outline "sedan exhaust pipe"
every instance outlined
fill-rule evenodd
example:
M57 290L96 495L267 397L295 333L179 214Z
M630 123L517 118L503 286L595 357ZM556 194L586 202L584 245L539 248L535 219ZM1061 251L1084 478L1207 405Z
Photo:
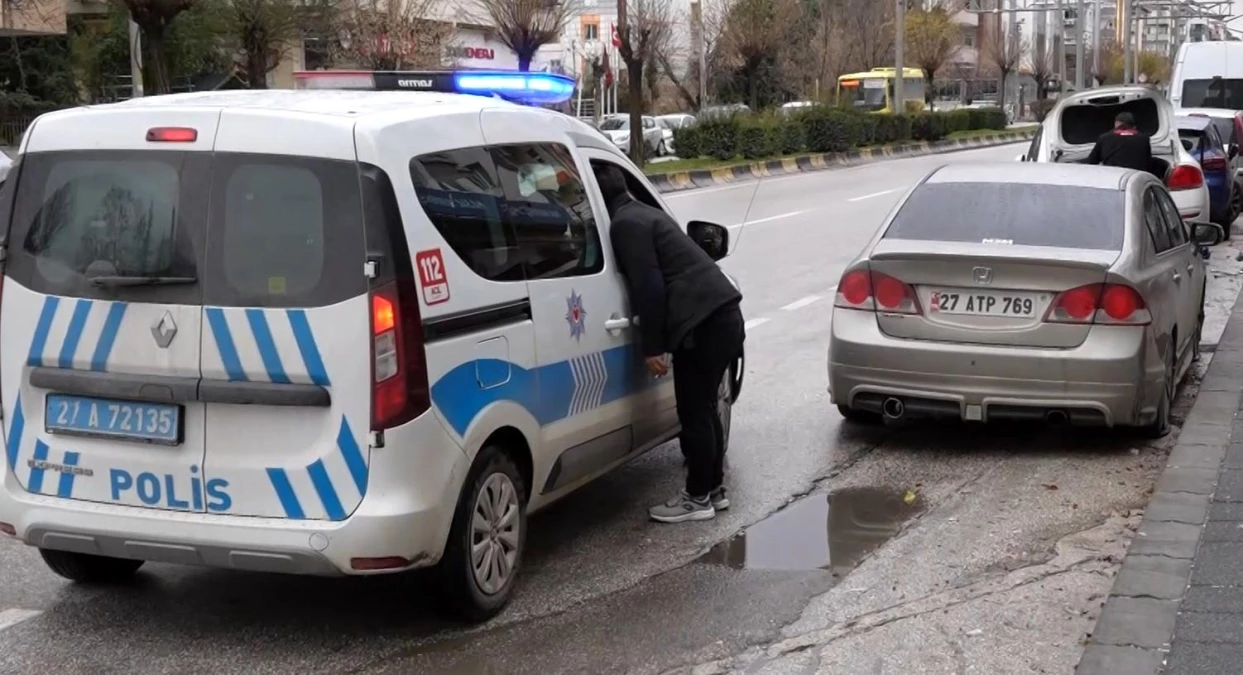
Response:
M883 400L882 411L886 419L895 420L902 418L905 412L905 406L902 400L892 397Z
M1068 421L1068 417L1065 411L1059 410L1052 410L1046 413L1046 420L1050 425L1060 426L1066 424Z

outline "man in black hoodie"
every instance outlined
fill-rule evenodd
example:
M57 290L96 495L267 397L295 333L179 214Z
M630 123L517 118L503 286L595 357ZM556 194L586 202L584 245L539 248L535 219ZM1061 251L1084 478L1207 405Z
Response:
M617 167L602 165L595 171L611 217L610 241L621 272L627 278L632 313L637 314L643 353L649 373L657 378L668 374L667 354L672 353L675 372L674 385L681 431L680 441L688 470L685 489L673 499L648 511L654 521L670 523L710 519L730 505L724 484L725 433L718 412L718 391L729 367L743 351L744 327L740 307L741 294L715 263L665 212L635 200L629 193L624 173Z
M1152 171L1152 152L1149 138L1137 130L1134 115L1125 111L1115 117L1115 128L1100 137L1085 162L1087 164L1101 165L1133 169L1139 171Z

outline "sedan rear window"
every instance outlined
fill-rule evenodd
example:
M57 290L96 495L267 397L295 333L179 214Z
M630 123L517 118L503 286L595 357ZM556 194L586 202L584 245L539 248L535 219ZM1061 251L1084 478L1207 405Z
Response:
M917 188L903 205L884 235L887 239L975 243L991 243L1103 250L1121 250L1124 236L1125 193L1119 190L1054 185L964 182L960 183L929 183Z

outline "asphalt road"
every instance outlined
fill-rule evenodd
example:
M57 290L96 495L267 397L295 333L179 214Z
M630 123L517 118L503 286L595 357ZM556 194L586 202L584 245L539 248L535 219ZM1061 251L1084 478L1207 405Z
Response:
M523 585L509 611L487 626L467 630L441 622L428 609L425 577L323 580L150 565L132 587L102 590L73 587L45 570L35 550L0 539L0 673L582 673L661 672L694 667L698 672L961 673L974 664L977 672L1070 672L1113 563L1159 466L1166 442L1144 447L1126 435L1001 429L918 428L899 431L846 428L825 394L825 355L832 291L841 272L904 191L937 164L1014 158L1019 145L794 176L668 196L679 216L737 225L738 247L724 265L742 283L748 327L748 369L743 397L735 413L729 465L733 507L712 522L662 527L646 522L645 509L681 487L681 459L675 447L661 448L533 519ZM1239 289L1234 252L1221 246L1211 290L1209 341ZM866 532L833 519L852 510L881 524ZM742 545L708 550L761 520ZM825 494L834 496L825 527Z

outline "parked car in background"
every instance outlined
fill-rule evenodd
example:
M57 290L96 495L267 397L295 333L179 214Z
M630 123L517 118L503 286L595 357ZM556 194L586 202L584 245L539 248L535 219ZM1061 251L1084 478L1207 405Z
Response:
M630 119L629 115L614 115L606 118L599 124L599 129L615 145L624 152L629 152L631 134ZM650 116L642 116L642 123L643 127L642 132L648 154L656 155L663 154L661 150L664 140L664 131L657 123L655 118Z
M1237 203L1232 207L1236 217L1243 212L1243 156L1240 156L1239 147L1243 142L1243 111L1214 108L1184 108L1177 110L1179 114L1208 117L1216 128L1229 155L1234 184L1233 195Z
M655 120L658 127L662 133L662 139L656 150L657 156L664 156L674 154L674 134L673 129L667 121L661 117L657 117Z
M1195 108L1213 108L1235 110L1243 110L1243 42L1227 41L1185 42L1178 50L1173 67L1170 90L1170 98L1177 109Z
M735 115L747 115L752 113L751 108L744 104L724 104L726 105L710 106L706 107L701 110L697 117L700 120L724 117L729 117Z
M1182 145L1200 165L1210 200L1210 220L1224 227L1228 233L1234 220L1238 216L1234 174L1230 162L1237 154L1237 147L1228 148L1219 135L1217 128L1209 117L1180 115L1175 119Z
M677 113L658 116L656 120L662 121L671 129L678 129L692 126L698 121L694 115L683 113Z
M1220 225L1184 222L1167 188L1148 171L1049 164L956 164L936 169L907 194L840 278L832 316L828 366L831 398L847 421L862 421L927 416L982 422L1001 420L1045 420L1051 423L1141 428L1151 437L1167 434L1177 388L1198 355L1204 319L1207 247L1222 240Z
M1095 88L1074 93L1060 99L1041 124L1027 152L1019 157L1020 161L1036 162L1081 163L1087 158L1099 137L1112 129L1116 115L1127 111L1135 117L1138 130L1150 139L1153 157L1151 173L1164 181L1170 192L1181 216L1188 221L1209 221L1209 195L1200 165L1182 145L1175 127L1175 112L1168 98L1156 89L1140 85L1120 85Z
M780 108L780 113L783 117L787 117L799 111L816 105L816 103L811 101L794 101L783 104Z

